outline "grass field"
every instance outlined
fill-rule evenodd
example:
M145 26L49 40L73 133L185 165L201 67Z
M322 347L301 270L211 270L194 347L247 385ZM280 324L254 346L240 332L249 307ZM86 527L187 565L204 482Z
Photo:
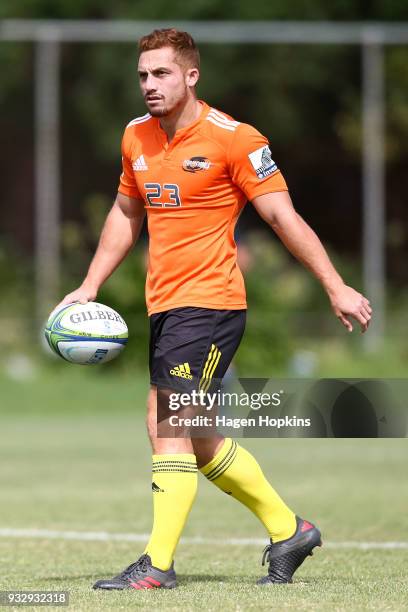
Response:
M176 560L179 588L173 591L109 593L95 592L90 588L96 579L115 574L143 552L143 534L148 534L151 523L150 451L144 430L144 379L84 376L83 370L68 368L31 382L16 382L0 378L1 393L0 508L0 590L24 589L69 590L71 610L127 609L166 610L282 610L406 610L408 606L407 547L384 549L374 543L408 542L407 440L322 440L302 439L244 440L244 445L256 454L269 478L287 501L300 515L318 522L326 545L302 565L294 584L259 588L253 584L264 571L260 564L264 531L252 515L199 476L199 493L184 534L186 541L180 544ZM121 539L91 540L61 539L67 531L140 535L140 543ZM54 536L33 537L16 530L6 537L4 529L55 530ZM360 543L371 543L375 548L358 549Z

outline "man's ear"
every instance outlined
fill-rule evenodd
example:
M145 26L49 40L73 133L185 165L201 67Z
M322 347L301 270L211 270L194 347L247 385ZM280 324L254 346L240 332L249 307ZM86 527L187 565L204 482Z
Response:
M199 70L196 68L192 68L187 70L186 75L186 85L190 87L194 87L197 83L199 78Z

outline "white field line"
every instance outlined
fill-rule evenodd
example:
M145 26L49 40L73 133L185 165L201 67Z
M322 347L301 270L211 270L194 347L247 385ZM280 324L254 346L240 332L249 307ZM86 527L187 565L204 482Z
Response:
M67 540L86 541L114 541L145 542L149 539L149 534L116 533L102 532L94 532L62 531L43 529L32 529L0 528L0 538L33 538ZM408 541L361 542L357 541L329 542L324 541L324 548L341 549L357 549L361 550L392 549L408 549ZM257 538L208 538L207 537L185 537L181 539L181 543L190 544L229 545L242 545L265 546L267 543L267 539Z

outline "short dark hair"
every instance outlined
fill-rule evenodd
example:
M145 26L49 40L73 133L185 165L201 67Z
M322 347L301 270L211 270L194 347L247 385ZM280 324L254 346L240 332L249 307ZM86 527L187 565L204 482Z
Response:
M192 37L189 33L172 28L158 29L153 31L139 40L139 54L147 51L166 47L170 47L174 50L175 54L181 63L189 67L193 67L199 69L200 63L200 57L198 49Z

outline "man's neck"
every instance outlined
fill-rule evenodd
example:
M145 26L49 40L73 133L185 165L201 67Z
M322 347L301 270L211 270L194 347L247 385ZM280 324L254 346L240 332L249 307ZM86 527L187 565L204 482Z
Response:
M192 97L188 101L184 106L178 109L175 109L174 113L168 116L160 118L160 125L167 135L169 144L174 137L177 130L185 127L196 121L199 117L202 111L202 104L197 99Z

